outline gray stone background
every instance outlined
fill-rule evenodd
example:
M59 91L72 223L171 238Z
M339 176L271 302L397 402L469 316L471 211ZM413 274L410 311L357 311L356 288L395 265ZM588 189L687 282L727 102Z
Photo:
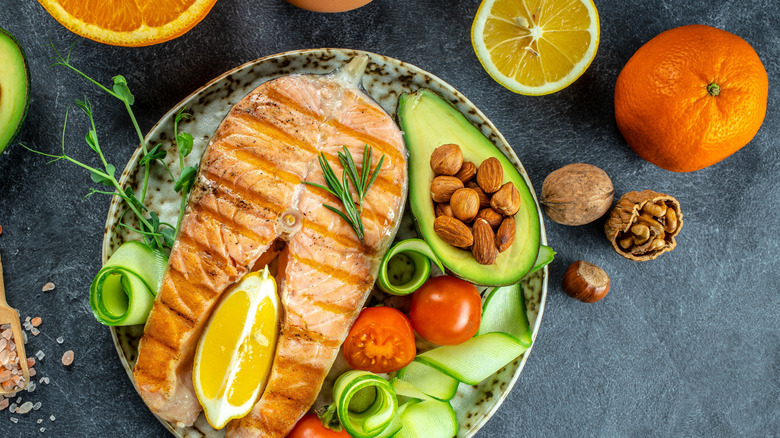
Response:
M493 81L483 70L471 48L470 28L478 0L377 0L362 9L342 14L318 14L300 10L280 0L219 0L209 15L189 33L171 42L145 48L121 48L98 44L68 32L32 0L0 0L0 26L14 34L25 48L33 75L29 115L17 141L44 150L56 151L66 107L85 95L93 99L104 150L120 168L138 145L129 120L119 103L62 68L49 68L51 51L43 46L51 42L62 49L75 42L73 61L105 84L116 74L125 75L136 97L135 112L146 131L172 106L215 76L245 62L277 52L314 47L345 47L377 52L412 63L439 76L465 94L496 124L522 160L538 193L545 175L566 164L583 161L602 167L611 177L618 195L631 190L651 189L677 196L686 216L677 249L652 262L634 263L614 254L603 235L601 221L582 227L566 227L545 220L549 242L559 254L551 268L546 310L534 349L511 395L478 436L776 436L780 431L780 303L778 265L779 198L777 137L780 133L777 82L780 77L780 9L774 0L742 1L596 0L601 20L601 40L597 56L585 75L563 91L544 97L516 96ZM52 381L23 399L42 402L42 408L12 424L7 410L0 413L0 437L36 436L43 425L48 436L163 436L167 435L135 393L117 357L107 329L96 322L88 307L88 286L100 266L100 244L109 198L97 196L83 200L92 184L83 170L64 163L49 164L16 145L0 157L0 242L9 301L25 316L43 316L42 334L29 340L30 354L42 349L47 356L36 369ZM692 23L709 24L742 36L756 49L768 72L770 83L768 112L762 128L745 148L719 164L694 173L678 174L662 170L638 158L626 145L616 127L613 112L613 85L622 66L643 43L666 29ZM599 303L587 305L566 297L559 284L566 266L581 258L601 265L612 277L612 292ZM82 159L92 158L83 141L84 119L75 117L66 137L69 152ZM65 349L75 350L75 364L67 370L58 361ZM51 280L56 290L42 293L41 286Z

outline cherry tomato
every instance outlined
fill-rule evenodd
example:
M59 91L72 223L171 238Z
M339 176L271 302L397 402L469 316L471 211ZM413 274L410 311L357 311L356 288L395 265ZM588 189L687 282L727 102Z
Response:
M299 421L288 435L287 438L350 438L350 435L344 430L339 432L326 428L315 414L307 414Z
M343 347L344 354L347 361L353 369L368 371L376 373L386 373L398 370L409 364L415 358L416 350L414 332L408 319L401 311L388 307L370 307L362 310L348 334Z
M419 335L429 341L439 345L456 345L462 343L471 338L477 333L481 320L481 298L475 286L465 281L449 276L440 276L429 279L413 294L409 316L413 327Z

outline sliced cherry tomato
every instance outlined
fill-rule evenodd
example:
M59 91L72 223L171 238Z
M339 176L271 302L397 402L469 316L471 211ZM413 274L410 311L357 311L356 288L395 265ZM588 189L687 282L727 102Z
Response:
M299 421L288 435L287 438L350 438L350 435L344 430L337 432L324 426L316 414L307 414Z
M347 361L354 369L368 371L376 373L386 373L398 370L409 364L415 358L416 350L414 332L408 319L401 311L388 307L370 307L362 310L348 334L343 347L344 354Z
M419 335L429 341L439 345L456 345L462 343L471 338L476 334L480 326L482 301L479 293L474 285L465 281L449 276L440 276L429 279L413 294L410 311L410 322Z

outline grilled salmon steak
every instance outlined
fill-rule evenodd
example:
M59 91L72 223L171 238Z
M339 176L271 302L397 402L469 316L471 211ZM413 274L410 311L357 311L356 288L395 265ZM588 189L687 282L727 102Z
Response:
M358 87L368 58L363 55L332 75L288 75L264 83L235 105L220 125L205 152L181 228L171 252L169 264L140 341L138 359L133 372L137 390L154 414L177 425L192 425L201 410L192 384L192 363L199 337L221 295L243 276L278 256L277 278L284 313L271 374L263 394L247 417L229 423L227 436L283 437L313 404L345 338L373 286L381 259L396 234L405 201L407 184L406 153L401 133L389 115ZM322 204L343 208L339 200L326 191L303 182L326 184L317 154L323 153L340 180L342 169L336 154L346 145L359 167L362 162L365 144L373 147L371 169L386 155L378 177L363 200L364 243L359 240L350 225Z

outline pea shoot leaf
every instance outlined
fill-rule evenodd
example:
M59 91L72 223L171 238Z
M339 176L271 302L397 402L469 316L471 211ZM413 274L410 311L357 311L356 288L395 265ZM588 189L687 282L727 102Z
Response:
M183 169L180 177L175 184L174 189L176 192L180 192L184 189L183 193L186 194L193 185L197 172L197 167L188 166Z
M121 75L117 75L112 78L114 83L112 89L112 90L120 99L124 101L129 105L133 105L134 101L134 97L129 88L126 79Z
M167 155L167 151L163 149L161 144L158 144L144 155L139 162L139 165L143 165L148 162L152 162L155 160L163 160Z
M112 164L107 164L105 174L92 171L90 172L92 180L97 183L102 184L109 187L113 187L113 183L111 177L114 177L115 168Z

